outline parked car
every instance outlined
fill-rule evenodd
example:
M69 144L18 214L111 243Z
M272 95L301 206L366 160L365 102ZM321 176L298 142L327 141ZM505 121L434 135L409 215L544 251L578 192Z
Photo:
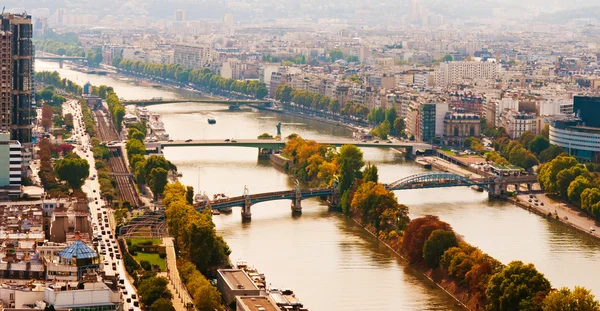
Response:
M193 139L189 139L185 140L185 142L191 142L192 140Z

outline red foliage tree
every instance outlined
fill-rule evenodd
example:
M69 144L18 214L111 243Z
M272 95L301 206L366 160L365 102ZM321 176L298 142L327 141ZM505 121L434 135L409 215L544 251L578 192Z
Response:
M423 252L423 248L426 241L433 231L440 229L448 231L453 231L449 224L442 221L436 216L426 215L426 216L412 220L409 224L404 234L403 243L403 249L411 263L424 263Z

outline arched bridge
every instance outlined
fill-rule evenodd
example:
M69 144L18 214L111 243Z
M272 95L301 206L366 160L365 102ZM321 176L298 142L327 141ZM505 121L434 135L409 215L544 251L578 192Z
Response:
M491 185L495 183L494 178L471 179L457 174L445 172L427 172L408 176L385 186L389 190L400 190L413 189L436 188L446 187L469 186L479 186L485 189L489 192L493 192Z
M257 203L279 200L292 200L291 206L293 211L301 212L301 200L313 197L327 197L330 204L335 206L339 202L340 194L335 187L305 189L300 189L297 182L295 189L291 190L251 194L245 188L244 195L201 203L196 205L196 209L201 210L210 206L211 209L220 210L226 210L236 206L242 207L242 217L245 219L251 219L251 206ZM427 172L413 175L406 177L392 183L385 185L386 189L391 190L400 190L467 186L479 186L491 193L495 193L496 178L472 179L452 173L442 172Z

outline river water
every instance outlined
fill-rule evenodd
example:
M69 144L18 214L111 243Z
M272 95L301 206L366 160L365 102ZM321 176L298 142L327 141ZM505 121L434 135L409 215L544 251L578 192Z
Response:
M458 310L454 301L354 223L315 199L302 201L303 215L296 217L291 216L290 201L275 201L258 204L252 207L252 222L242 223L238 207L232 214L213 217L218 231L232 248L232 261L244 259L266 274L267 280L273 287L292 288L303 303L312 310ZM563 225L554 223L505 202L489 202L485 193L479 193L467 188L444 188L395 192L400 202L409 206L411 218L433 213L450 224L467 241L505 263L515 260L534 263L538 269L548 277L554 287L581 285L587 287L600 297L600 242ZM151 106L149 110L160 113L167 130L173 139L201 139L254 138L265 131L274 135L276 123L282 122L282 134L298 133L305 138L320 139L348 138L352 133L344 128L291 116L252 110L232 112L225 105L186 103ZM241 195L246 185L251 193L291 189L294 179L265 159L259 159L257 149L238 147L184 147L164 149L165 156L183 172L182 182L200 189L210 195L221 193L231 196ZM57 70L61 75L82 85L89 81L95 85L105 84L113 86L118 95L126 99L189 96L178 91L140 86L133 82L75 72L67 67L59 69L56 63L36 61L36 70ZM374 148L365 148L365 159L379 166L380 181L389 183L408 175L421 172L421 168L398 157L394 151ZM216 117L216 125L207 125L207 116Z

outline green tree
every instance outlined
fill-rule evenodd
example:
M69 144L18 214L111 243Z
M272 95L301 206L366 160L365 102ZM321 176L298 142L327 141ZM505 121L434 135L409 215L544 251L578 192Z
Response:
M377 183L378 181L378 170L376 165L371 165L371 163L368 163L363 172L363 178L362 178L364 182L372 182Z
M394 230L398 235L408 222L408 208L397 203L397 199L393 192L386 190L383 185L373 182L364 182L358 188L352 199L351 206L351 210L358 213L363 224L374 227L378 235L382 232L388 233Z
M561 171L569 168L578 164L577 160L573 157L567 156L558 156L558 157L547 163L540 168L538 176L538 180L547 192L554 193L558 193L557 175ZM568 187L568 183L565 187L565 191Z
M401 136L401 137L405 136L405 130L406 128L404 119L400 117L397 117L393 124L393 127L395 131L395 134Z
M337 60L345 58L342 51L338 49L334 49L329 52L329 56L332 62L334 62Z
M577 176L569 185L567 192L569 200L576 204L580 204L581 200L581 195L585 189L594 187L594 185L587 177L583 176Z
M454 233L455 232L439 229L434 231L433 231L429 237L426 241L423 248L423 256L427 265L431 268L437 268L444 252L450 248L458 246L458 242Z
M162 298L168 299L168 300L172 299L172 295L167 286L169 281L163 277L153 277L142 280L138 287L139 301L146 306L150 306L156 301Z
M152 270L152 266L150 262L146 260L142 260L139 262L141 267L145 270L147 271L151 271Z
M547 295L543 303L543 311L600 311L600 304L591 292L583 287L576 286L572 292L569 288L564 287L558 290L554 290Z
M582 164L578 164L576 165L562 170L557 174L556 178L557 188L557 192L559 196L565 199L568 198L568 189L570 185L575 179L576 177L581 176L586 178L590 178L590 174L586 167Z
M557 157L562 154L567 155L561 147L554 145L549 145L551 146L539 153L539 159L541 163L546 163L551 161Z
M193 204L194 198L194 188L191 186L187 186L186 189L186 200L188 203L189 204Z
M127 155L129 160L131 161L134 155L142 155L142 156L146 154L146 150L145 145L140 141L135 139L131 139L127 141L126 145Z
M385 140L387 139L391 129L390 123L387 119L380 124L377 131L380 138Z
M154 195L155 200L158 199L158 195L162 193L164 189L168 182L168 171L162 168L153 168L151 171L150 187Z
M342 193L349 189L352 185L355 179L363 177L362 176L361 168L364 166L363 154L361 150L357 147L353 145L345 145L340 148L340 151L338 157L338 162L340 169L340 190Z
M128 136L129 139L133 139L143 142L145 137L145 134L134 128L130 128L132 129L129 129Z
M535 154L539 156L541 152L549 148L550 144L548 139L541 135L537 135L534 139L531 140L527 146L528 149Z
M151 311L175 311L175 309L173 305L171 300L164 298L159 298L150 306L148 310Z
M454 60L453 56L449 54L447 54L442 57L441 62L449 62Z
M597 219L600 219L600 189L596 187L588 188L583 191L581 195L581 206L584 211L593 216Z
M80 189L83 184L85 180L89 175L89 163L85 159L79 158L66 158L56 161L54 164L54 170L58 178L63 181L66 181L69 186L74 190Z
M513 261L502 270L491 277L487 287L486 294L488 301L488 310L493 311L506 311L521 310L525 311L532 310L542 310L542 301L551 289L550 282L531 264L526 265L520 261Z

